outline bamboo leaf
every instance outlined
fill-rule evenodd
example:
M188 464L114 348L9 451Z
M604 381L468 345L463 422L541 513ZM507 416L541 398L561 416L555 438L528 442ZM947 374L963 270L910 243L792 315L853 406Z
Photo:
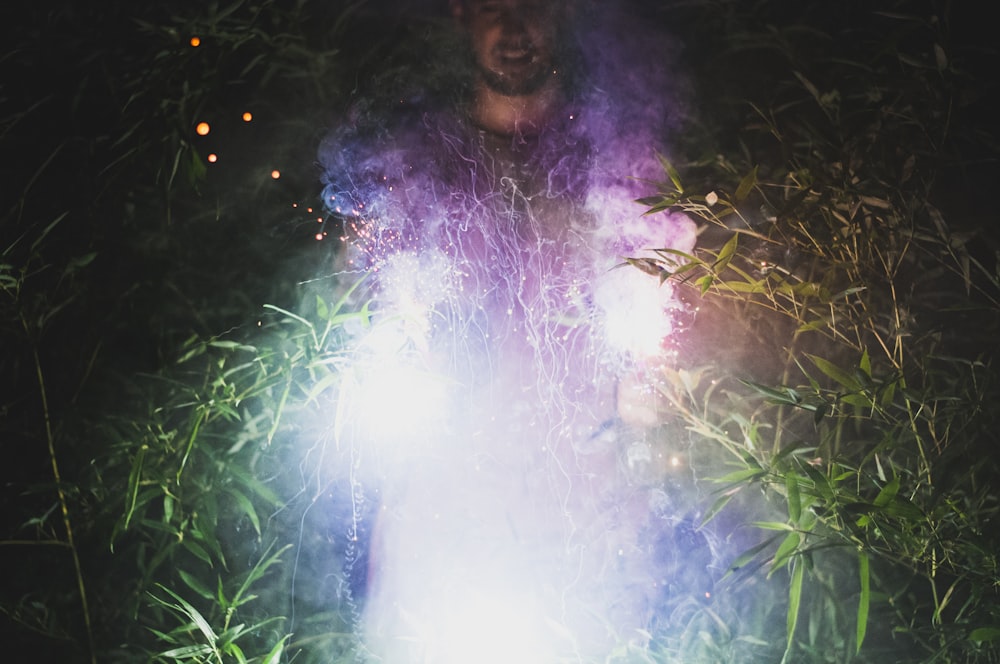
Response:
M794 640L794 636L798 622L801 599L805 565L802 559L797 559L793 564L792 576L789 588L789 601L786 622L787 639L785 651L782 662L786 661L791 651Z
M850 391L860 391L862 387L855 377L851 374L841 369L834 364L823 358L809 354L807 356L822 373Z
M203 598L212 601L216 600L213 592L206 587L197 577L187 572L183 568L178 568L178 573L184 583L193 591Z
M858 556L859 562L860 592L857 614L856 639L856 653L860 651L866 635L870 604L870 564L868 556L863 552L859 552Z
M234 487L228 486L224 491L233 498L242 511L249 519L259 539L261 535L261 531L259 519L256 510L248 497Z
M657 152L657 158L667 174L679 194L683 193L684 189L681 183L680 177L678 173L671 163L661 154Z
M719 497L706 512L701 521L699 527L703 526L710 522L732 499L738 492L738 490L728 492Z
M874 501L874 505L880 507L885 507L891 503L898 493L900 486L900 481L898 476L887 483L880 491Z
M736 558L729 566L728 572L732 572L738 570L755 558L760 552L769 546L777 539L778 535L774 535L745 551Z
M737 205L746 199L750 192L757 183L757 174L758 168L756 165L742 180L738 186L734 197L734 201Z
M790 521L795 525L801 520L801 498L799 484L799 475L793 471L789 471L785 476L786 494Z
M782 567L785 566L795 553L802 541L802 537L801 533L795 532L790 532L783 540L776 551L772 561L771 568L769 572L769 576Z
M179 610L190 619L202 633L208 642L213 648L218 638L208 622L197 609L179 595L161 584L156 586L166 593L176 601L180 605L172 607ZM162 599L157 601L166 604Z
M143 444L139 450L133 463L130 472L128 484L128 501L126 507L126 513L124 523L124 530L128 529L135 512L145 456L148 446Z
M290 636L286 636L280 640L265 657L262 664L278 664L282 661L283 651L286 641Z
M975 628L969 635L969 639L976 642L994 641L1000 639L1000 627L994 626Z

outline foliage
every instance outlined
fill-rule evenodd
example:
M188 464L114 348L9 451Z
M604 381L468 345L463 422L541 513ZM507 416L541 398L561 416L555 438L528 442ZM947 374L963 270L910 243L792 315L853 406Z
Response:
M319 190L310 163L331 111L341 109L368 74L406 62L405 29L376 22L357 4L233 0L180 13L129 3L25 9L28 19L0 64L4 88L0 140L9 172L0 196L0 344L2 436L7 503L0 553L11 578L0 597L7 646L42 661L270 662L354 661L358 648L342 561L352 555L350 463L336 447L329 393L340 381L342 326L367 320L331 295L329 244L312 238L339 229L307 211ZM680 285L698 311L685 342L705 349L663 373L661 388L679 423L691 434L691 465L719 491L703 507L704 530L723 533L727 568L709 598L678 598L658 623L650 648L623 648L614 661L949 661L992 661L998 658L997 550L995 343L1000 285L996 238L980 228L975 195L996 163L996 138L983 131L982 54L967 49L944 4L918 11L887 2L871 23L870 8L790 9L777 0L754 3L697 0L664 4L659 20L692 28L685 68L700 86L699 104L657 195L642 201L650 210L680 209L701 220L703 233L695 256L664 251L636 266ZM765 359L744 364L729 341L738 334L769 340L751 352ZM194 131L203 119L213 126L208 137Z
M848 32L798 26L742 36L720 59L728 64L756 49L770 49L780 62L773 87L749 96L740 132L737 151L723 149L701 133L690 139L707 157L676 168L665 159L661 194L643 200L650 212L678 208L702 221L703 249L693 256L665 250L655 259L632 261L644 270L691 289L710 325L729 324L729 334L764 327L783 355L758 378L723 361L666 370L664 396L698 439L723 451L730 472L714 479L722 486L704 521L740 507L733 499L758 487L778 517L754 523L761 540L730 563L730 578L751 566L787 575L784 660L994 661L997 657L998 542L992 528L998 508L994 487L1000 469L989 451L997 445L995 339L1000 311L997 238L961 218L970 211L949 196L953 171L974 166L973 108L963 108L963 91L975 85L943 18L886 13L842 50ZM726 615L703 633L729 638L744 614ZM762 644L776 641L776 635L749 624L744 636ZM828 55L808 57L816 41L830 49ZM938 206L952 204L954 218Z

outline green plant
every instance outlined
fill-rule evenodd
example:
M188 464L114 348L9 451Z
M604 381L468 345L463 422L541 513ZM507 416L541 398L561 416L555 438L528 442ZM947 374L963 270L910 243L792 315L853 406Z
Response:
M973 247L996 249L996 239L979 229L947 221L934 202L948 198L940 183L963 160L968 139L956 118L962 88L972 84L955 50L946 50L943 20L887 13L881 23L885 31L852 36L872 40L869 60L837 52L817 57L809 42L842 43L838 32L788 29L736 40L735 54L766 48L789 66L768 100L751 99L737 149L683 167L698 186L685 185L677 168L665 160L661 194L641 200L650 210L679 209L700 220L707 246L694 255L661 250L656 258L630 261L645 271L695 291L692 299L718 316L709 322L747 330L766 325L780 358L757 378L746 367L714 365L669 369L662 390L676 413L702 441L716 445L731 471L715 478L722 486L718 500L706 510L706 523L734 506L733 499L758 486L780 516L755 522L761 541L730 563L730 576L752 563L769 574L787 573L785 661L843 661L883 657L886 651L901 661L991 661L997 657L998 543L990 528L999 508L992 490L1000 469L987 451L997 443L995 343L1000 297L996 257ZM904 38L933 49L931 62L905 50Z

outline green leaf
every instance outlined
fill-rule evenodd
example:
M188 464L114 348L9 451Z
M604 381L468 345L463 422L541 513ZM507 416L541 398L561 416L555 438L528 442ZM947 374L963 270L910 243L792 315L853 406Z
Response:
M786 622L787 639L785 652L782 661L787 661L787 658L791 651L798 620L801 601L802 590L805 565L803 559L797 559L792 563L793 567L791 582L789 588L789 601Z
M758 168L756 165L742 180L738 186L734 198L734 202L738 204L744 201L757 182L757 172Z
M716 270L721 271L727 267L733 256L737 248L738 240L738 235L734 234L721 249L713 266Z
M148 445L142 445L139 450L133 463L130 472L128 484L128 501L126 505L126 513L124 523L124 529L128 529L135 512L145 456Z
M214 566L211 557L203 547L187 538L181 542L182 546L198 558L210 566Z
M846 372L827 360L823 358L809 354L806 354L809 358L821 372L842 386L851 391L860 391L862 387L855 377L850 373Z
M729 566L728 572L736 571L744 566L752 560L763 550L769 546L777 539L778 535L774 535L745 551L736 558Z
M867 348L865 348L862 355L859 365L860 370L870 379L872 378L871 366L870 357Z
M727 492L718 498L707 511L700 522L700 526L703 526L709 522L729 503L739 490L739 489Z
M180 604L178 605L172 605L160 599L156 598L158 602L173 608L186 615L205 637L209 644L214 647L217 640L217 636L208 622L197 609L179 595L161 584L156 586L169 595Z
M679 174L670 162L662 154L657 153L657 157L661 165L664 169L676 189L677 193L683 193L684 189L681 183Z
M238 490L230 486L225 488L225 492L233 498L243 513L249 518L258 538L261 536L261 529L259 519L256 510L248 497Z
M740 382L750 388L777 404L788 405L797 405L798 402L792 397L787 388L778 389L754 382L740 379Z
M713 480L718 483L741 483L751 481L766 474L765 470L758 468L747 468L732 472L719 478Z
M209 655L213 652L213 648L206 644L196 644L173 649L158 654L157 659L173 659L182 660Z
M786 494L790 521L794 524L798 524L801 518L801 499L799 483L799 475L793 471L789 471L785 476Z
M279 641L265 657L262 664L280 664L281 660L282 660L283 650L285 643L289 636L285 636Z
M317 315L320 319L327 320L329 319L329 310L326 301L317 293L316 299Z
M896 476L881 489L873 504L879 507L885 507L891 503L898 493L900 486L900 481L898 476Z
M208 342L207 346L218 348L225 350L242 350L252 352L256 352L257 348L230 340L213 340Z
M989 626L991 627L983 627L975 629L969 634L969 640L980 642L989 641L994 641L1000 639L1000 627Z
M193 591L203 598L212 601L216 600L215 599L214 593L210 590L195 576L178 567L178 573L184 583Z
M856 653L860 651L866 635L870 604L870 562L868 556L863 552L859 552L858 556L859 562L860 592L857 614L856 639Z
M802 542L802 537L801 533L795 532L791 532L782 540L773 557L769 576L782 567L786 565Z
M786 532L795 530L794 527L784 522L770 521L755 521L750 524L755 527L767 530L784 531Z

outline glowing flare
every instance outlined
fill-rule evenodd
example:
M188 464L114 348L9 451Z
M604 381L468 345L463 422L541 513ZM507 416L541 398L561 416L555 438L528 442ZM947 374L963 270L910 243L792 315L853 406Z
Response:
M547 664L550 660L545 653L552 649L544 635L540 616L532 615L531 604L526 598L505 597L499 592L480 592L472 592L462 605L449 604L434 621L435 628L428 635L429 649L442 664L465 664L470 661L485 664Z
M197 124L195 128L196 133L200 136L205 136L209 134L211 129L209 123L202 121Z
M271 171L271 178L276 180L280 178L281 174L279 170L275 169Z
M252 114L249 112L243 112L242 117L243 121L249 123L253 118Z
M201 42L200 38L196 36L192 36L189 42L191 47L196 47L200 46Z
M210 153L207 157L207 161L210 163L216 163L218 160L218 155L214 153Z

